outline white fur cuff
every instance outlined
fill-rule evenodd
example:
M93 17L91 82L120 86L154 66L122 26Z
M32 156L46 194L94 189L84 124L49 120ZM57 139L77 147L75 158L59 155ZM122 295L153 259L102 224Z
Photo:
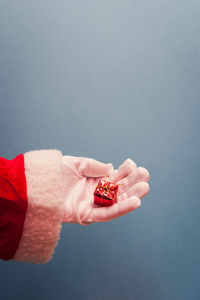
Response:
M54 249L57 245L60 236L60 232L62 227L62 223L64 212L63 182L62 163L62 153L58 150L34 150L36 151L31 151L24 154L25 172L27 187L28 206L21 241L13 259L16 261L38 263L45 263L49 261L54 253Z

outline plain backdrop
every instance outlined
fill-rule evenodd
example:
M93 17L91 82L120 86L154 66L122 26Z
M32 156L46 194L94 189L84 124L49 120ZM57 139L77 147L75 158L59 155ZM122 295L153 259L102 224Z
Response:
M0 296L1 300L22 299L37 300L42 299L55 300L103 300L200 300L200 237L199 232L200 196L199 187L200 171L199 138L200 89L200 2L196 0L187 1L179 0L81 1L52 0L0 0L0 155L10 160L20 153L38 149L60 149L64 155L91 157L106 163L112 162L116 169L127 157L133 159L138 165L146 167L151 174L149 194L142 200L142 205L138 210L111 222L82 226L74 224L65 224L62 229L61 238L52 261L45 265L36 265L28 263L0 262Z

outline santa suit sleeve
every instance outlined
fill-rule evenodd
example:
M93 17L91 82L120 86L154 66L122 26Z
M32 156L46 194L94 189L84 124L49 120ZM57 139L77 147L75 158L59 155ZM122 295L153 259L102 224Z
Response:
M20 154L12 160L8 160L0 157L0 258L4 260L8 260L12 259L16 261L38 263L46 263L51 259L60 237L60 234L64 212L64 208L63 185L64 181L62 169L62 154L59 150L53 149L51 150L38 150L27 152L24 154Z

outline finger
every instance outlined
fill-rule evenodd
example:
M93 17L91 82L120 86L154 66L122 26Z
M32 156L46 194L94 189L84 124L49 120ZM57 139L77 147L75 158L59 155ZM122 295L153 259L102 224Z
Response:
M83 157L79 157L67 156L68 159L73 166L73 168L79 177L85 176L90 177L98 177L109 176L114 169L112 164L110 163L106 164L104 163L91 158ZM73 164L71 163L72 161L73 163Z
M150 177L148 170L142 167L138 167L130 174L126 177L119 181L117 184L120 184L118 191L118 195L120 195L129 189L130 187L139 182L148 182Z
M92 213L90 220L90 221L93 220L93 222L105 222L116 218L124 215L138 208L141 204L141 202L139 198L135 196L129 198L124 201L116 203L114 205L107 207L103 207L95 208Z
M109 178L113 183L115 183L123 178L127 176L135 170L137 166L136 163L129 158L125 160L114 173L111 174Z
M133 196L138 196L136 197L141 198L149 192L149 184L146 182L141 182L137 183L130 188L129 188L127 192L125 192L119 196L118 195L118 199L119 203L121 200L122 202L126 199Z
M89 159L84 159L83 164L83 170L82 172L83 176L92 177L96 177L96 178L105 176L109 176L114 170L112 163L105 164L105 163L98 161L97 160L88 158Z

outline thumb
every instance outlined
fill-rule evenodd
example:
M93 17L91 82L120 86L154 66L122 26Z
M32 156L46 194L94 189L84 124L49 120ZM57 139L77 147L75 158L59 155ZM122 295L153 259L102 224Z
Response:
M91 158L79 157L75 157L74 160L75 166L80 176L94 177L98 177L109 176L114 170L112 163L110 163L106 164Z

